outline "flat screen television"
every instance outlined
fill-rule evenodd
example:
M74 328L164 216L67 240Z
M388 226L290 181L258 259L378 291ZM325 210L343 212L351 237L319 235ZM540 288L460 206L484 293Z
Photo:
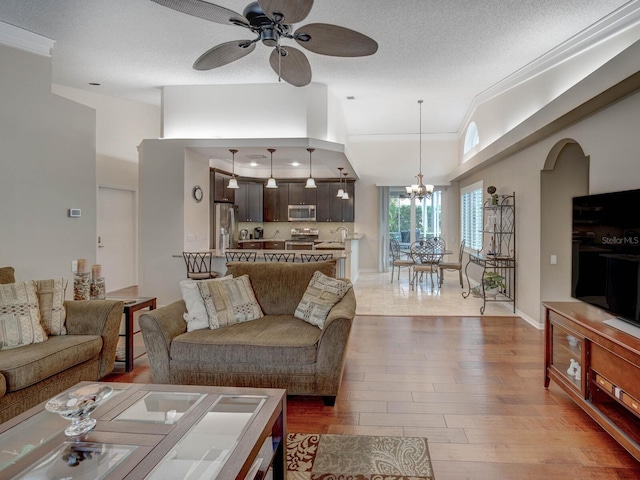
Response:
M572 243L572 278L571 293L572 297L607 310L615 316L640 327L640 189L583 196L573 198Z

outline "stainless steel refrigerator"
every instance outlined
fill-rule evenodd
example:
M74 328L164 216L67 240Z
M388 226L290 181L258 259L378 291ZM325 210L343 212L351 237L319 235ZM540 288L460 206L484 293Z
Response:
M212 231L210 236L212 244L210 248L223 250L229 248L237 248L238 234L238 206L230 203L214 203L213 208L212 223L211 221Z

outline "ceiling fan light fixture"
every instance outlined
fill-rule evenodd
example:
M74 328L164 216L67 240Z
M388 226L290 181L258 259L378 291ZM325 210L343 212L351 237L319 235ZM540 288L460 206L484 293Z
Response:
M314 178L312 176L312 153L316 150L313 148L309 148L305 149L309 152L309 177L306 182L305 187L306 188L317 188Z
M297 31L293 31L293 25L298 24L307 18L313 5L313 0L269 0L251 1L244 9L242 14L225 7L202 0L151 0L154 2L182 13L216 23L241 27L254 34L255 39L226 42L213 47L199 57L193 65L194 69L199 71L210 70L241 59L255 49L256 43L260 42L277 52L269 57L269 63L278 75L278 79L297 87L303 87L311 83L312 72L309 62L304 53L291 47L288 53L281 46L281 39L293 40L310 52L318 54L339 57L358 57L372 55L378 50L378 43L369 37L353 30L333 24L313 23L301 26Z
M267 188L278 188L275 178L273 176L273 153L277 150L271 148L267 150L270 152L270 176L267 182L266 187Z
M232 177L229 181L227 187L227 188L234 189L238 189L239 187L237 180L235 177L235 153L239 152L238 151L237 149L228 149L230 150L228 151L232 153Z

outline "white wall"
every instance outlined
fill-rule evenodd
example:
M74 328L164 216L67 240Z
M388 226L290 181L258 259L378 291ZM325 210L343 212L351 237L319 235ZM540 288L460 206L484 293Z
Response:
M96 130L96 116L94 110L51 93L51 59L0 45L0 156L0 265L12 265L16 270L17 280L39 279L61 277L71 280L71 260L86 258L90 264L95 263L96 253L96 164L95 160ZM68 208L81 208L81 218L68 218ZM67 288L67 298L72 292L72 288Z
M185 146L182 140L144 140L140 147L139 172L139 295L157 297L159 306L181 298L179 282L185 278L186 270L182 256L174 257L172 255L180 255L184 248L185 202Z
M209 250L210 246L209 238L210 234L210 171L208 158L187 148L185 149L184 164L184 204L185 208L184 219L184 251L190 251ZM203 201L197 202L193 196L193 188L197 185L201 186L203 193Z
M330 119L329 114L336 115L335 109L329 109L327 86L318 84L311 84L304 88L293 87L285 83L276 84L244 85L168 86L163 87L163 138L201 138L205 139L246 138L316 138L322 140L329 140L333 137L337 138L341 135L337 130L340 124L339 120Z
M123 188L136 191L138 187L138 146L145 138L160 138L160 107L104 95L99 93L100 87L96 87L96 93L55 84L52 87L53 92L76 102L93 108L96 112L96 145L97 185Z

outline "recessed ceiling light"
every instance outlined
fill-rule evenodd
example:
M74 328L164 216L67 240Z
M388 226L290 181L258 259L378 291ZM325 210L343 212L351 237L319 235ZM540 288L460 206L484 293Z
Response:
M300 166L300 163L298 162L292 162L291 165L295 167Z
M95 82L89 82L89 85L94 86L99 86L102 84Z
M355 96L347 96L346 99L349 100L355 100Z
M257 167L258 165L258 163L256 162L251 162L250 165L252 167Z

